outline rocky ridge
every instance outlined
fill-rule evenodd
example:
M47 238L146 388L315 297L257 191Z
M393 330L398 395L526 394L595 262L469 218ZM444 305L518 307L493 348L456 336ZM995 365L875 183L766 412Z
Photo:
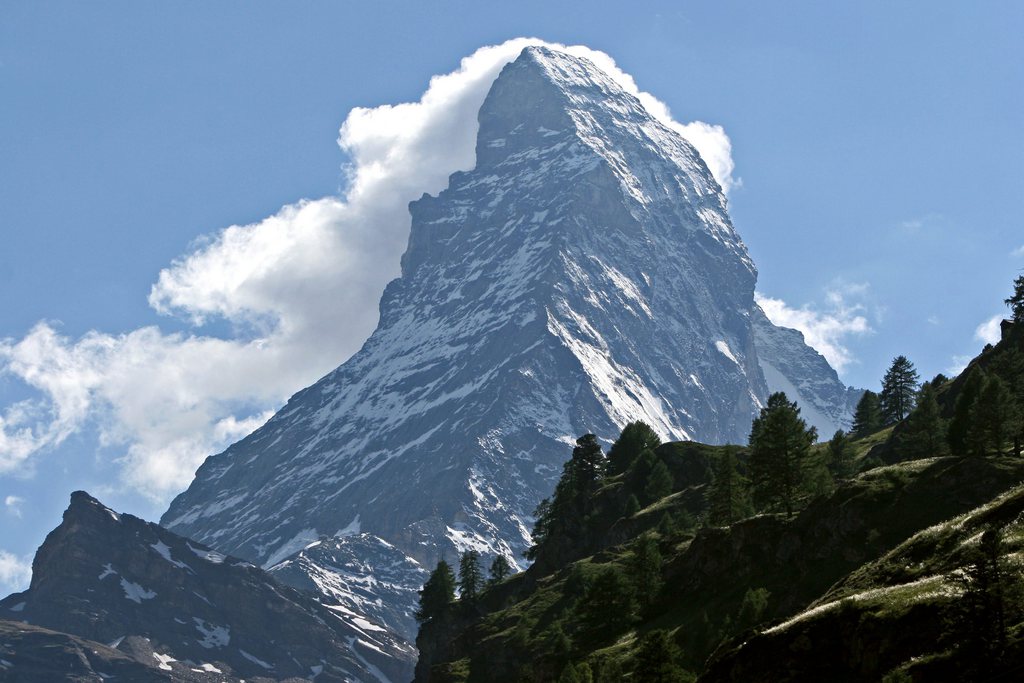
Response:
M835 373L799 337L767 325L753 298L757 272L728 215L725 196L693 146L646 112L640 102L587 60L532 46L501 71L480 110L476 168L452 175L447 190L411 203L412 228L400 278L389 284L381 300L379 327L356 355L314 385L298 393L262 428L204 463L189 489L175 500L160 522L170 529L273 570L288 583L316 589L407 637L421 567L473 548L486 557L501 554L521 568L537 502L550 492L575 437L589 431L611 440L626 422L643 419L667 439L693 439L714 443L745 441L752 417L782 377L826 421L843 419L849 400ZM378 594L372 580L395 566L409 567L409 575ZM341 565L321 554L327 550L349 556Z
M84 492L75 492L61 524L49 534L35 556L30 589L0 600L0 619L7 620L0 638L13 657L1 656L12 665L1 673L12 676L27 669L25 680L40 680L39 663L30 652L50 648L77 662L83 676L122 672L132 680L228 680L271 681L294 680L386 682L407 679L416 653L403 640L337 605L324 604L303 592L278 584L264 570L127 514L117 514ZM106 645L94 650L86 640Z

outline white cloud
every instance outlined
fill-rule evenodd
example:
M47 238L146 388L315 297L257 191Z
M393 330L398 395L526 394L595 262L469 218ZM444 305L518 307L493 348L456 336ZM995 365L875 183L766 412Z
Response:
M973 358L970 354L966 355L957 355L953 356L950 363L945 372L950 376L955 376L960 374L967 366Z
M34 453L58 445L76 431L95 424L102 444L119 454L123 482L157 501L164 501L188 484L202 460L263 423L287 396L325 374L358 349L377 323L377 303L386 283L397 276L409 229L408 201L443 190L451 173L474 166L478 110L496 74L526 46L544 41L523 38L477 50L452 73L434 77L419 102L352 109L340 130L338 143L351 160L345 196L300 201L255 224L229 227L208 237L161 272L150 293L149 304L161 314L176 316L198 327L209 321L228 321L235 333L225 338L192 334L169 334L151 326L116 335L93 331L76 340L60 335L55 325L41 321L21 340L0 340L0 369L35 389L38 397L0 409L0 472L25 470ZM644 91L605 54L582 46L551 46L592 60L641 101L652 114L690 139L726 191L736 186L730 141L722 128L701 122L677 123L665 105Z
M1011 257L1024 257L1024 245L1022 245L1011 252Z
M9 591L20 591L27 588L31 577L31 558L17 556L4 550L0 550L0 586Z
M102 445L118 447L125 482L158 501L182 488L206 455L251 431L269 417L268 409L297 387L293 383L309 366L308 358L292 361L289 354L303 355L302 340L282 338L279 343L264 343L265 339L243 341L162 333L152 326L119 336L92 332L75 342L59 335L51 324L39 323L19 342L0 344L0 364L42 394L38 399L9 406L3 413L0 447L0 471L12 471L38 450L57 444L87 423L96 423Z
M847 337L866 334L872 331L865 316L863 304L847 302L848 298L863 294L866 285L853 285L826 291L826 311L816 310L808 305L797 308L792 307L782 300L755 293L755 300L774 324L798 330L804 335L806 343L823 355L832 367L840 374L855 359L846 344Z
M1001 335L1000 324L1003 319L1002 314L997 314L978 325L974 334L974 338L987 344L996 344L1000 341Z
M15 517L22 518L21 505L25 500L19 496L9 495L5 497L4 503L8 513Z
M898 223L898 227L906 232L915 233L927 228L931 229L940 226L945 219L942 214L932 212L925 215L914 218L903 220Z

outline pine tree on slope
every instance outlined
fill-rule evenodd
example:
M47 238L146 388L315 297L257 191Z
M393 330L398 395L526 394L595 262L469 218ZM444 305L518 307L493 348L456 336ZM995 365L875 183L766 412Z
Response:
M908 417L905 429L900 435L898 443L907 459L919 459L947 455L946 425L941 416L935 393L930 383L926 382L922 386L917 399L917 405Z
M639 455L646 450L655 450L661 443L661 439L649 425L641 421L636 421L626 425L618 438L609 450L607 462L608 475L613 476L625 472Z
M837 479L849 479L854 474L853 447L850 442L849 435L841 430L837 430L828 444L829 462L831 470Z
M749 461L755 505L762 509L778 505L785 509L788 517L792 517L794 501L805 487L807 469L810 464L810 447L816 439L818 433L814 427L808 428L805 421L800 418L800 410L795 402L790 402L784 393L778 392L770 396L766 407L761 409L760 416L753 421L750 439L751 452Z
M1014 323L1024 323L1024 275L1020 275L1014 281L1014 293L1008 298L1004 302L1011 310L1012 319Z
M857 438L861 438L878 430L883 426L878 393L866 390L857 404L853 420L851 435Z
M646 608L653 604L660 595L662 587L662 557L653 533L648 532L637 538L632 545L632 554L630 561L631 577L634 583L636 595L641 606Z
M415 616L418 621L422 623L444 616L449 613L455 600L455 592L456 580L450 565L441 559L420 591L420 601Z
M974 454L981 455L992 453L999 455L1003 454L1006 443L1013 440L1019 418L1018 407L1012 394L1000 377L991 374L985 381L977 398L971 407L969 414L968 442Z
M971 453L972 449L968 439L971 426L971 410L980 393L985 381L985 374L981 371L976 369L971 371L961 389L954 406L954 412L949 424L947 432L947 440L953 455L962 457Z
M714 525L728 525L751 513L747 490L748 482L737 470L736 447L726 447L717 457L713 466L712 481L707 494L708 512L708 521Z
M535 560L544 544L552 537L573 537L581 532L592 502L592 495L596 491L605 472L605 457L595 434L585 434L577 440L571 459L565 463L561 477L551 498L542 500L535 510L536 521L533 532L533 546L525 553L528 559Z
M893 424L906 418L913 408L918 387L918 374L912 363L904 356L900 355L894 359L882 381L882 390L879 397L883 421L886 425Z
M511 574L511 566L506 558L502 554L495 557L490 566L488 585L493 585L499 583Z
M482 585L482 574L480 566L480 554L475 550L470 549L465 551L461 556L459 568L459 584L460 599L465 602L471 602L475 600Z
M672 488L674 483L670 472L664 462L658 459L654 464L646 481L644 489L644 494L648 505L672 493Z

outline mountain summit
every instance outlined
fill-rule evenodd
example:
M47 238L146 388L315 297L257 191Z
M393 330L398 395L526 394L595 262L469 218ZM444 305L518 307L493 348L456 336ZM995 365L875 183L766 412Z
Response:
M270 568L302 552L304 567L315 557L306 546L329 542L331 555L342 556L347 542L373 548L373 558L359 565L366 576L401 562L416 568L469 548L518 560L529 543L534 505L551 490L575 437L588 431L612 439L627 421L644 420L666 439L694 439L713 443L746 441L753 414L782 382L836 427L848 416L846 391L829 366L795 334L775 334L754 301L756 270L728 215L724 194L692 144L646 112L640 102L589 61L541 47L528 47L499 74L479 112L476 169L453 174L446 191L411 202L412 227L400 277L389 284L381 298L379 326L357 354L317 383L298 393L265 426L204 463L189 489L176 498L161 521L167 528ZM387 599L409 607L416 592L407 588Z

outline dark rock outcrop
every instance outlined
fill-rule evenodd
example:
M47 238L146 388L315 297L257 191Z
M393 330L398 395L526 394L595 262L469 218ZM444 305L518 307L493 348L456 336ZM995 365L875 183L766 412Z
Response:
M217 670L226 676L257 680L311 679L319 681L362 681L401 680L409 675L414 654L402 640L378 627L364 623L342 607L323 605L314 597L277 583L263 570L127 514L117 514L84 492L75 492L61 524L49 534L35 556L30 588L0 601L0 617L70 634L54 646L72 658L78 638L107 644L107 648L150 668L153 680L166 673L176 680L188 680L178 675ZM122 661L103 650L112 663ZM404 660L393 655L404 651ZM36 638L28 632L21 638Z

